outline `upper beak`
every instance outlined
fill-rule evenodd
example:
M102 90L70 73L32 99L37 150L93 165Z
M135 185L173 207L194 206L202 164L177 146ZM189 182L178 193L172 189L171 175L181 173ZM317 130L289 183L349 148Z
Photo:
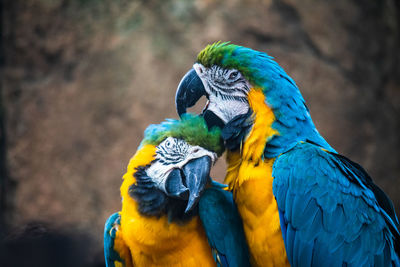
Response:
M183 78L178 86L175 99L176 108L178 113L180 117L186 112L187 108L192 107L204 94L208 99L208 95L205 90L203 83L197 74L193 67L191 70L187 72ZM206 122L209 129L215 126L223 128L225 124L217 115L210 111L205 108L202 114Z
M189 197L187 206L185 211L186 213L193 209L193 208L198 202L200 198L201 194L204 190L207 184L210 180L210 171L212 164L211 158L208 156L204 156L190 161L183 167L183 171L185 175L186 179L186 183L189 190Z
M182 170L178 169L173 169L169 175L166 181L165 186L165 191L168 196L183 199L188 200L188 203L185 212L186 213L193 209L193 207L197 204L202 193L209 181L211 181L210 176L210 171L212 164L212 159L208 156L202 156L204 157L197 158L190 161L185 165L183 166Z
M196 103L203 95L207 96L204 86L201 80L193 68L188 71L182 79L178 86L175 99L176 108L179 115L180 116L186 112L187 108L191 107L196 104Z

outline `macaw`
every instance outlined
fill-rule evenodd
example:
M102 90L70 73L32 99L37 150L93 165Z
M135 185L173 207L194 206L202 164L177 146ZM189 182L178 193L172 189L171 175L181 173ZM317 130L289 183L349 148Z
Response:
M120 189L122 198L122 210L110 216L105 225L104 238L104 250L107 267L154 266L250 266L248 252L241 220L230 192L223 190L222 185L212 181L209 175L210 169L217 157L223 150L219 129L209 131L203 118L189 115L179 120L169 120L157 125L151 125L146 129L144 138L135 154L130 161Z
M208 46L199 53L192 69L182 79L176 91L176 108L180 115L197 102L201 96L206 96L208 101L202 113L209 126L220 126L227 151L227 170L225 182L233 193L234 199L242 219L251 257L251 261L254 266L338 266L399 266L400 244L399 223L391 201L361 166L336 152L317 131L304 100L294 81L268 54L233 44L217 42Z

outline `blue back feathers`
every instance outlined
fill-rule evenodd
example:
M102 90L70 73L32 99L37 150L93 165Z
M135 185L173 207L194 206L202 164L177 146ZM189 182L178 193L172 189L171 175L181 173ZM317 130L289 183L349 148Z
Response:
M324 151L318 146L305 142L301 142L285 153L278 157L273 167L273 191L279 207L281 226L288 258L292 266L399 266L398 246L399 236L397 221L391 202L384 193L373 184L370 178L360 166L337 154Z

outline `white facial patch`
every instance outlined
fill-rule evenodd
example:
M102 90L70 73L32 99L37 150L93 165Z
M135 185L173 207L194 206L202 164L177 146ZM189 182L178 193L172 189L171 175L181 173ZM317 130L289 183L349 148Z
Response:
M221 119L225 124L238 115L247 113L249 109L249 105L246 103L238 101L232 100L226 100L218 99L217 97L213 96L210 95L208 104L207 105L207 109L211 111Z
M201 80L202 80L205 90L209 96L209 101L206 108L211 111L226 123L238 115L247 113L249 109L249 105L247 99L248 93L251 87L249 82L242 75L237 69L225 69L219 66L215 65L209 68L207 68L197 62L193 67Z
M184 141L183 140L171 137L169 137L166 139L157 146L156 153L156 157L152 164L147 168L146 173L155 183L159 189L165 191L165 187L166 181L171 171L176 168L181 169L191 160L205 156L210 156L213 165L217 159L217 154L203 148L199 146L193 146Z

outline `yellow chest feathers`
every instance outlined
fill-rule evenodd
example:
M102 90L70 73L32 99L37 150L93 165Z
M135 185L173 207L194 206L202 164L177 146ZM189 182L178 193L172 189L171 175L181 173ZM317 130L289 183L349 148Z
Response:
M243 221L244 229L250 252L253 266L290 266L287 259L280 226L277 204L272 191L272 166L275 159L263 159L262 155L267 140L278 133L270 127L274 120L274 116L272 112L265 103L264 96L262 92L256 89L252 89L249 94L249 103L254 113L254 124L248 136L238 152L228 152L227 157L228 167L225 181L234 195L234 199Z
M228 176L234 176L243 181L233 188L234 199L243 221L244 230L250 251L252 264L254 266L289 266L287 259L281 231L277 204L272 191L272 183L273 179L271 175L273 160L261 161L257 164L250 162L242 162L238 167L228 171ZM238 156L231 153L228 156L228 162Z
M129 186L135 182L133 174L138 166L144 166L154 158L155 150L154 146L146 145L138 151L129 164L127 173L124 176L124 181L121 187L121 194L123 199L121 215L121 224L120 228L123 241L128 248L130 252L132 260L134 266L216 266L212 256L211 249L208 244L207 239L199 218L195 217L190 221L184 224L180 224L168 222L167 216L155 217L147 217L140 214L137 209L137 203L129 196L128 192Z

